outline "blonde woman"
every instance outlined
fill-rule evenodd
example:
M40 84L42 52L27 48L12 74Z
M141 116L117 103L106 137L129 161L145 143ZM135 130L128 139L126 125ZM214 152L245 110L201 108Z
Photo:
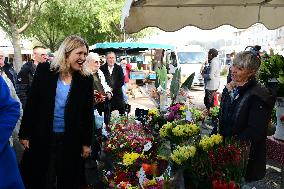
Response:
M80 176L82 170L81 157L85 158L89 156L91 152L91 140L93 120L93 79L83 74L83 68L88 52L88 44L81 38L77 36L69 36L63 42L59 48L52 64L44 63L38 65L24 112L21 126L19 136L25 149L22 165L22 174L26 188L33 189L43 188L44 189L78 189L81 183Z

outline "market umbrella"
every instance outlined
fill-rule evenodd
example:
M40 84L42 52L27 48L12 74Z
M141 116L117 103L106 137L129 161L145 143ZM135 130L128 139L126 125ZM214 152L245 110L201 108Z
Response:
M255 23L262 23L269 29L275 29L284 25L284 0L126 0L125 5L122 12L121 25L125 30L126 33L132 33L137 32L144 28L154 26L152 27L157 27L165 31L175 31L189 25L195 26L202 29L213 29L226 24L231 25L237 28L247 28Z

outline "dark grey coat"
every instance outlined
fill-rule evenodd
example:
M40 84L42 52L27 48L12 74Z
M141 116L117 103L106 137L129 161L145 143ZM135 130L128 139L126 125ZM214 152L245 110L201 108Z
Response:
M270 92L270 91L260 84L254 79L253 79L243 86L238 88L239 94L232 102L230 94L226 88L224 90L222 94L220 114L219 120L220 122L220 132L224 137L228 137L235 136L242 140L251 141L251 147L248 164L246 176L246 180L249 181L259 180L265 176L266 164L266 145L267 127L271 117L271 113L276 99Z

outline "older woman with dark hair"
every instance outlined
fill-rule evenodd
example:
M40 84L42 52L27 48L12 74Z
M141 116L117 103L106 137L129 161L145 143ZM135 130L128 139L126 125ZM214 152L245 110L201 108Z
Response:
M19 135L21 142L25 148L22 166L23 176L26 188L33 189L51 189L55 188L60 189L78 189L81 183L82 159L91 155L91 145L93 121L93 78L84 75L83 68L88 52L88 45L85 40L77 36L68 36L60 46L52 63L43 63L38 65L35 74L25 108Z
M275 98L269 90L263 86L256 80L255 76L261 64L260 58L250 51L245 51L237 54L234 60L231 68L232 74L232 81L228 83L223 91L221 101L219 132L225 137L235 137L241 140L247 141L251 143L251 147L249 157L245 179L249 182L261 179L265 176L266 166L266 142L267 128L272 110L275 102Z

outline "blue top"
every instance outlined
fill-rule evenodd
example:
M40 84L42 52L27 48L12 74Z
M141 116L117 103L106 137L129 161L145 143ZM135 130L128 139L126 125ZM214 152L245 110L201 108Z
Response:
M64 132L65 130L64 114L65 110L66 103L68 96L68 95L70 88L71 85L70 84L66 85L58 78L56 91L55 104L54 112L53 127L53 132Z

